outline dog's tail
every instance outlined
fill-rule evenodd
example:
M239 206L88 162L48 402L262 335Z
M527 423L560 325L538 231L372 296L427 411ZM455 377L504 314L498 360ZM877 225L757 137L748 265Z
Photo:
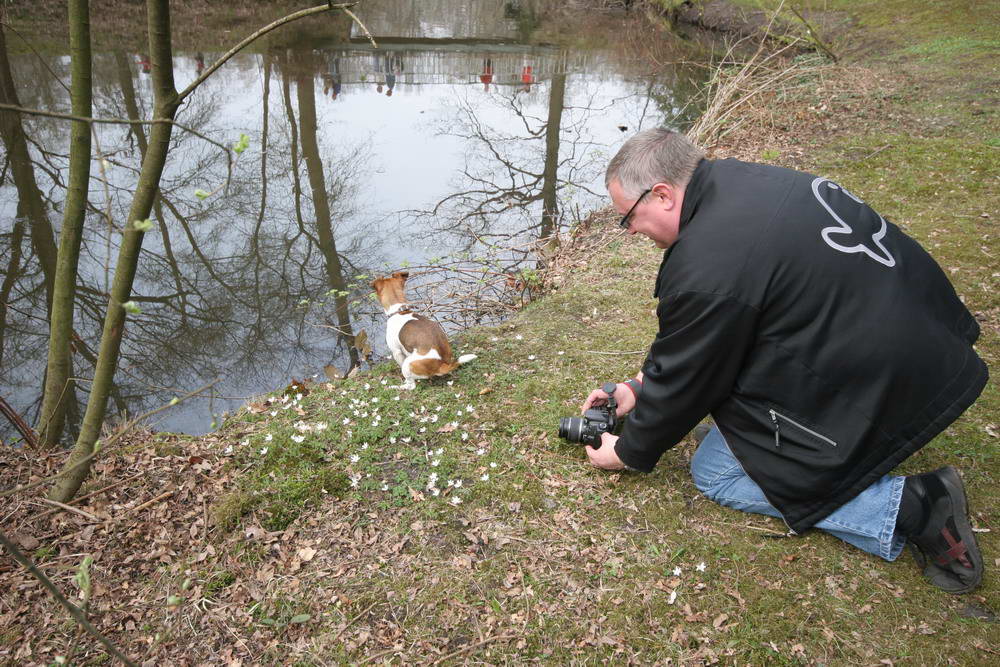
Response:
M477 358L477 355L471 354L465 354L467 355L462 355L456 360L450 363L442 363L433 374L437 376L442 375L446 375L456 370L459 366L469 362Z

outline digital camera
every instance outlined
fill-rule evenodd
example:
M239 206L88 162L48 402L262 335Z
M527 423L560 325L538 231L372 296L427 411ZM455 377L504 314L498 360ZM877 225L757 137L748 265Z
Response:
M601 447L601 435L605 432L614 433L623 421L616 416L617 404L613 396L616 387L616 383L608 382L603 385L602 389L608 396L608 402L606 406L593 407L585 411L582 417L565 417L560 419L558 435L568 441L590 446L596 449Z

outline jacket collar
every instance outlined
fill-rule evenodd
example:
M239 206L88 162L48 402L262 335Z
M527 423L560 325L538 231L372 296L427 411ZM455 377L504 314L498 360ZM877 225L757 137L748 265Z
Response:
M678 226L678 239L665 250L658 272L654 290L653 297L657 299L659 295L665 267L673 249L680 240L679 236L681 232L697 211L698 206L708 187L709 176L712 168L712 162L703 158L699 162L686 187Z
M690 179L685 189L684 198L679 223L679 229L683 228L695 214L699 204L705 193L713 163L709 160L703 158L699 162Z

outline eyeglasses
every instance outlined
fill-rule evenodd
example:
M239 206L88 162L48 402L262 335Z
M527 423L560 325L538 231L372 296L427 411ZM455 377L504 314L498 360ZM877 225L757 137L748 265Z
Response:
M645 196L651 192L653 188L649 188L642 192L628 212L621 218L619 225L621 229L628 230L630 226L630 219L635 209Z

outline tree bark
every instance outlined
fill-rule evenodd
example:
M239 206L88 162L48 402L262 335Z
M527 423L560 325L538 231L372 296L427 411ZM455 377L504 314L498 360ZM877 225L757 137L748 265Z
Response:
M40 444L45 448L57 445L63 432L70 396L75 390L72 381L71 341L80 249L89 190L91 151L91 125L83 121L74 121L71 131L68 190L66 198L58 252L50 319L48 359L42 406L38 428ZM71 92L72 114L90 118L92 110L92 66L89 18L89 0L70 0L68 8L72 70Z
M61 476L49 494L50 499L65 503L74 496L89 472L93 453L105 416L107 403L119 357L126 316L123 304L130 299L144 232L135 228L134 221L148 219L156 196L169 149L172 123L162 122L152 125L146 154L143 160L138 184L124 229L102 335L99 353L90 394L80 433ZM147 0L148 31L154 93L154 118L173 120L179 101L173 78L169 0Z

